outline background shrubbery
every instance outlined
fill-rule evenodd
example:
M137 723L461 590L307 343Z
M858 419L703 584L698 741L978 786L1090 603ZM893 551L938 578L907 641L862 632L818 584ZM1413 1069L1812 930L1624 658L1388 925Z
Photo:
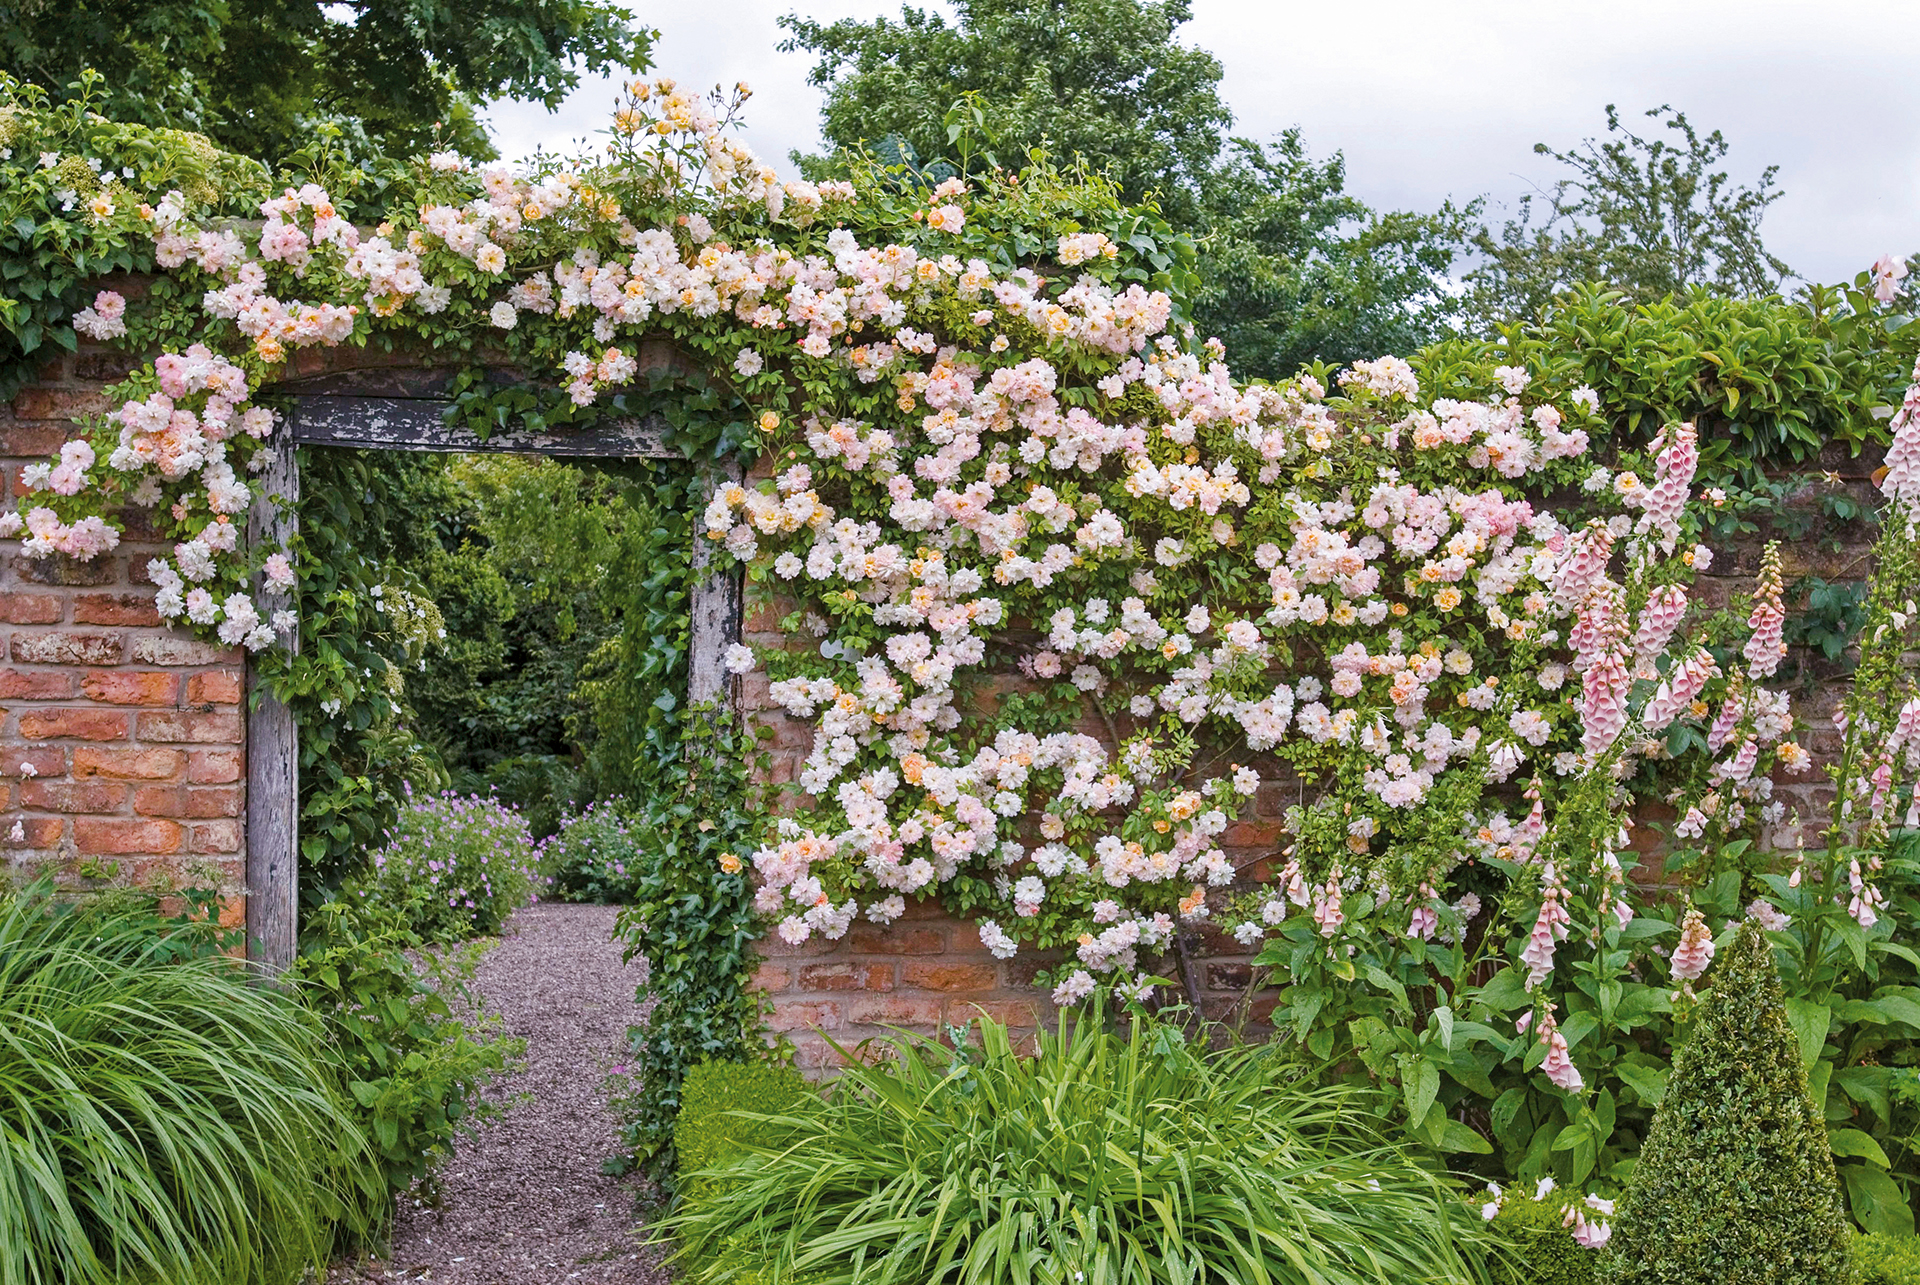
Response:
M525 819L495 799L450 792L410 800L387 833L385 842L370 854L368 871L345 890L348 897L399 914L422 940L439 945L497 932L511 913L533 896L535 856Z
M625 799L616 798L588 805L583 811L563 816L557 830L538 844L535 853L548 897L556 900L623 904L633 899L645 867L648 837L636 832Z

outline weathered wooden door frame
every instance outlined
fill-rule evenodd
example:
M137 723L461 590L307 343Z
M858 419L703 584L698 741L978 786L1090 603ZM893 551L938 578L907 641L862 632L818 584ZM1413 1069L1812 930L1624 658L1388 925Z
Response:
M355 387L364 381L312 381L293 395L289 421L274 443L249 518L250 540L278 548L298 532L295 512L300 486L295 450L300 444L439 453L509 453L580 459L685 458L665 446L667 423L659 418L609 420L580 432L539 434L518 430L481 439L466 429L449 427L442 416L448 402L433 396L373 396ZM299 814L297 734L291 710L259 687L249 665L249 705L246 721L246 926L249 958L276 972L291 963L297 951ZM742 592L738 573L713 567L711 542L695 539L691 553L695 571L707 570L696 582L690 606L689 701L718 699L730 690L724 651L739 638ZM287 604L263 583L255 586L264 614ZM709 472L708 486L741 479L738 463Z

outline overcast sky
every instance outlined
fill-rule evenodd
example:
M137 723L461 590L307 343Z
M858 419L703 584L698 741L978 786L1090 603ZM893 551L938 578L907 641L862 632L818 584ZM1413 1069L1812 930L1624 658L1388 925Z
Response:
M1770 211L1764 228L1768 247L1810 280L1847 279L1883 251L1920 251L1920 79L1912 75L1913 51L1920 47L1920 5L1908 0L1377 0L1197 0L1181 39L1215 52L1225 67L1224 95L1241 134L1262 138L1298 124L1315 155L1345 151L1351 191L1378 207L1422 209L1483 194L1504 204L1555 177L1555 165L1530 151L1536 141L1564 148L1604 130L1604 105L1617 102L1625 117L1670 101L1703 128L1720 128L1734 147L1728 160L1737 181L1751 182L1767 164L1778 164L1784 196ZM807 85L808 56L776 52L778 15L800 9L820 20L899 13L899 0L646 0L633 8L639 20L658 29L657 71L697 85L746 80L756 92L746 115L748 143L785 172L789 150L817 147L820 93ZM506 155L562 146L602 128L615 91L611 81L584 84L556 114L528 104L497 104L490 118Z

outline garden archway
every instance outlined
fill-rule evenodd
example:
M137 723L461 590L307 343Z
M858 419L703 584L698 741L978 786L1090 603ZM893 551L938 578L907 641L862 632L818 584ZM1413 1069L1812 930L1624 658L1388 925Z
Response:
M304 445L410 452L527 454L578 460L643 458L685 460L667 441L669 426L662 417L606 418L585 429L539 433L518 429L483 437L444 418L453 371L417 366L339 369L287 380L272 390L289 401L287 430L274 439L249 520L249 540L283 548L296 532L300 489L297 448ZM297 953L298 886L299 748L293 711L263 688L255 693L249 666L250 697L256 701L246 718L246 923L249 957L274 971L289 965ZM729 690L723 653L739 637L742 599L740 571L716 567L699 574L691 592L688 697L694 703L718 699ZM684 370L684 363L669 345L641 347L642 370ZM708 470L707 486L740 480L741 465L733 460ZM690 554L696 574L711 566L711 545L696 540ZM268 607L284 606L262 580L256 592Z

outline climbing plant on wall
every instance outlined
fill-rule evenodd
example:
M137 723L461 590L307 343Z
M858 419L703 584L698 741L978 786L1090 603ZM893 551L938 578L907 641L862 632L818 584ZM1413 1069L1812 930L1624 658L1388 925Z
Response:
M1108 986L1144 998L1192 925L1212 917L1285 978L1281 1025L1309 1048L1396 1083L1408 1130L1438 1148L1490 1154L1521 1176L1619 1182L1666 1071L1637 1057L1636 1033L1688 1004L1720 919L1813 913L1770 883L1760 831L1792 821L1773 784L1812 765L1776 673L1784 652L1784 571L1775 553L1731 611L1700 609L1717 493L1701 486L1702 442L1693 424L1622 414L1559 347L1509 343L1414 365L1391 356L1274 383L1236 383L1223 351L1184 326L1193 247L1098 177L1047 163L930 185L873 164L835 183L781 183L724 129L739 98L710 102L660 79L633 84L600 156L476 170L450 153L421 161L371 228L349 221L318 181L266 198L259 230L215 223L183 191L108 203L96 218L143 238L180 289L138 305L105 291L74 322L92 337L164 336L171 349L134 375L5 520L29 551L91 556L116 544L121 506L149 507L175 548L149 565L164 616L260 654L290 691L378 680L283 656L299 615L261 615L249 579L297 584L290 554L241 540L250 465L277 425L261 395L301 347L417 344L517 368L558 388L546 395L469 378L454 413L475 426L668 409L691 456L757 455L771 476L715 488L694 525L783 616L786 646L732 649L729 669L766 675L774 702L815 725L795 816L729 805L725 827L674 829L657 899L633 918L650 937L696 908L711 969L686 978L666 1068L694 1056L705 987L739 988L750 908L792 944L898 918L909 896L936 896L973 919L994 954L1061 949L1047 979L1063 1004ZM1920 700L1889 690L1899 712L1858 810L1820 857L1823 886L1852 889L1824 942L1885 965L1861 1000L1904 1031L1895 990L1910 983L1881 885L1889 818L1911 806ZM1693 862L1673 865L1680 901L1653 905L1631 882L1633 798L1669 801ZM1302 780L1279 844L1234 845L1231 828L1287 773ZM702 372L674 388L642 381L639 343L669 341ZM1911 414L1898 417L1888 492L1913 488L1920 439ZM724 772L677 758L682 813L749 753L735 743ZM709 1050L734 1051L746 1017L727 1007ZM1240 865L1270 862L1274 884L1234 892ZM1488 1108L1491 1139L1460 1117Z

